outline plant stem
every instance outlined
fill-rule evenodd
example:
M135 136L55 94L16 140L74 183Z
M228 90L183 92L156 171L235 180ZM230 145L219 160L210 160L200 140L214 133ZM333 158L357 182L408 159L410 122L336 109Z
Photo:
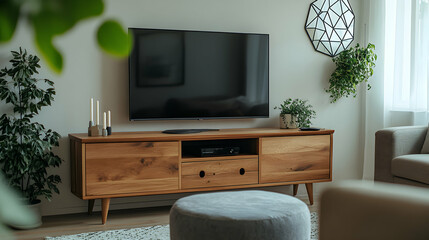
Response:
M25 191L26 193L29 187L30 181L30 174L27 173L26 176L27 174L27 178L26 191ZM28 199L30 201L33 199Z
M20 140L20 145L24 144L23 143L23 137L22 133L23 121L22 102L22 95L21 82L19 82L18 85L19 102L20 112L19 110L20 116L20 126L19 130ZM28 173L28 171L26 171L25 175L24 173L21 179L21 189L24 197L25 195L26 197L26 189L28 189L29 181L30 177ZM25 178L27 175L27 181L26 188L24 188L24 184ZM22 79L19 80L22 81ZM29 198L28 200L30 200Z
M24 176L22 176L21 179L21 189L23 196L25 196L24 185Z
M18 85L19 91L19 99L20 115L20 125L21 125L19 130L20 138L20 144L22 144L22 118L23 120L22 111L22 104L21 87L21 83L20 81Z

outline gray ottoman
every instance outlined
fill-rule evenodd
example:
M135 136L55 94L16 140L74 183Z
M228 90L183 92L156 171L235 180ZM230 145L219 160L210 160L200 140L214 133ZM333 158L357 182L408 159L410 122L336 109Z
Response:
M173 206L170 212L170 236L172 240L237 240L241 239L246 240L277 240L281 239L288 240L306 240L310 239L311 226L309 209L304 202L291 196L277 193L262 191L237 191L233 192L219 192L194 195L179 199Z

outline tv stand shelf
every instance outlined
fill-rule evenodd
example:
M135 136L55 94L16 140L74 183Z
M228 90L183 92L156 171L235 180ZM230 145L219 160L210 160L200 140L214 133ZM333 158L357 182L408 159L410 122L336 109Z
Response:
M89 201L88 211L92 211L93 204L95 199L102 199L102 224L106 222L111 197L112 198L177 193L236 189L272 186L293 185L295 195L299 184L306 184L309 200L313 203L312 183L332 181L332 144L334 130L305 131L286 129L253 128L249 129L228 129L190 134L164 134L160 132L130 132L114 133L110 136L90 137L85 134L69 134L71 149L71 191L80 198ZM233 146L240 146L240 154L232 156L201 157L194 154L192 149L204 146Z
M258 157L258 155L257 154L253 155L249 155L239 154L240 155L231 156L227 156L209 157L182 157L181 163L182 162L192 162L209 161L215 161L226 160L245 159Z

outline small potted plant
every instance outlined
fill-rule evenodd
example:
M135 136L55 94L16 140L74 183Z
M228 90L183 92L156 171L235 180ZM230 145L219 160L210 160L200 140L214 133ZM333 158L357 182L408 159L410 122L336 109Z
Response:
M59 167L62 161L59 157L52 152L52 148L59 145L59 141L60 135L56 132L46 128L41 124L33 120L42 107L49 106L53 100L55 94L54 83L47 79L38 79L33 75L38 73L39 66L39 57L28 54L20 48L18 52L12 51L13 58L9 61L12 65L11 68L4 68L0 70L0 100L11 106L7 114L0 115L0 163L1 169L10 186L20 192L22 196L26 198L31 209L37 213L37 205L40 201L39 197L42 196L50 200L53 192L60 193L56 185L61 182L60 176L56 175L50 175L46 172L48 167Z
M273 109L280 109L280 128L289 128L310 127L311 119L315 117L316 113L312 108L313 105L307 104L308 100L294 99L288 98L279 106L277 106Z

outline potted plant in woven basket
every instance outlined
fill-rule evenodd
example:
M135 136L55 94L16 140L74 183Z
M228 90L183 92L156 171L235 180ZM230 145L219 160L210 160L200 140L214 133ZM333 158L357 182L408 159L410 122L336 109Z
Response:
M273 109L280 109L280 128L290 128L292 129L302 127L309 127L311 123L311 119L315 117L316 113L312 108L313 105L307 104L307 100L296 99L288 98L279 106L277 106Z
M47 169L51 167L59 167L62 161L59 157L52 152L52 148L59 145L60 134L50 129L46 129L43 124L34 121L34 117L38 114L42 107L50 106L55 94L54 83L47 79L39 79L34 76L40 67L38 57L33 55L27 54L27 51L20 48L19 51L12 51L13 58L10 61L11 65L10 69L6 67L0 70L0 99L6 106L10 106L0 118L0 167L10 186L22 194L26 199L30 207L40 203L39 197L44 197L50 201L53 192L60 193L56 185L61 182L60 176L47 174Z

